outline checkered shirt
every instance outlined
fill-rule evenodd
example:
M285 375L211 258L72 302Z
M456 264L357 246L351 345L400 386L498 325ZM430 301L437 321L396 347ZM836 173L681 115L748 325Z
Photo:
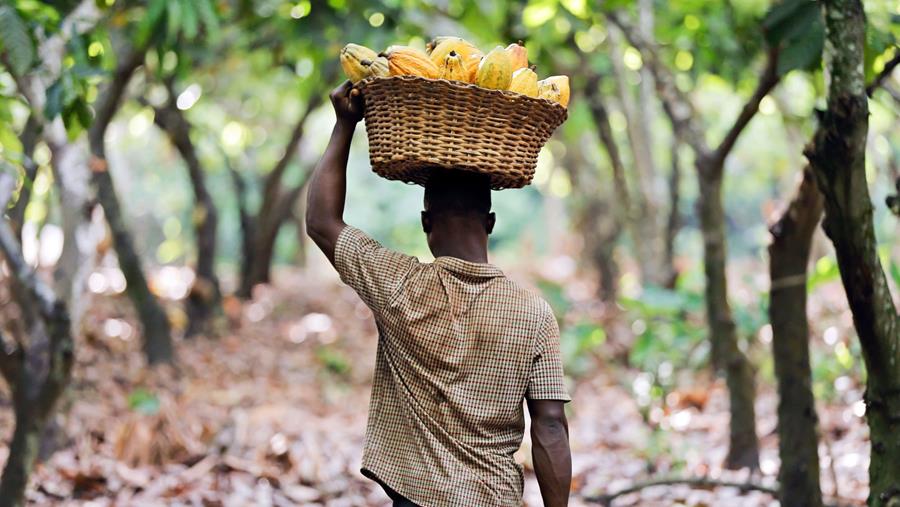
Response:
M375 315L379 338L361 473L383 483L422 507L517 506L522 504L523 472L513 457L524 436L523 398L570 401L564 383L557 322L547 302L517 286L492 265L470 262L451 257L439 257L432 263L420 263L416 258L388 250L356 228L348 226L340 233L335 252L335 266L343 281L354 289Z

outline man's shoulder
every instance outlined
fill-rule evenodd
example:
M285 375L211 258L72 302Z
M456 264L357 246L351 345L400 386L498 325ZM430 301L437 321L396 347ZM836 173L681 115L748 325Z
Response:
M503 289L514 303L514 307L520 310L525 310L530 316L541 321L553 315L553 311L549 304L540 294L533 290L522 286L503 275L501 282Z

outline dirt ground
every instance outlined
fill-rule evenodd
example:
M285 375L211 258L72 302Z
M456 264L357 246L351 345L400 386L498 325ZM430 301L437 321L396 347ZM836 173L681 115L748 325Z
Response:
M226 301L227 321L219 337L188 340L178 343L178 366L147 369L142 363L134 321L122 296L98 296L79 340L73 385L61 407L65 414L54 434L63 446L36 470L27 495L30 505L205 506L388 506L382 490L358 474L377 336L370 312L352 291L333 280L290 271L278 273L276 287L258 289L252 302ZM701 379L672 406L652 414L646 423L628 389L635 372L598 362L594 372L573 382L569 417L574 473L572 506L593 505L587 497L613 492L654 477L707 477L717 480L774 486L778 465L774 392L763 388L756 405L762 446L762 471L750 477L747 471L723 471L721 465L727 449L727 397L722 383ZM832 504L863 505L867 489L868 440L865 425L852 406L820 406L823 492ZM728 488L652 487L614 500L614 506L778 506L769 493ZM525 493L526 506L541 506L538 488L529 467L527 438L517 456L529 472ZM0 432L5 442L11 432L12 414L5 395L0 410ZM7 450L0 446L0 462L5 461Z

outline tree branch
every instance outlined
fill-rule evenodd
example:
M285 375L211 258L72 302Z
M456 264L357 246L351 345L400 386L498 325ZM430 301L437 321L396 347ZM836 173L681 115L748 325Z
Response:
M631 486L612 493L601 495L585 497L584 500L591 503L599 503L607 507L611 506L613 500L619 497L640 491L646 488L658 486L685 485L695 488L724 487L731 487L739 489L741 492L756 491L766 493L776 498L778 497L778 491L774 488L758 484L747 482L746 483L725 481L702 477L695 478L669 478L655 479L637 483Z
M768 49L766 65L760 77L755 90L742 109L729 131L714 151L713 155L720 166L733 148L743 130L758 111L760 102L777 84L780 79L777 72L777 64L780 51L778 47Z
M876 90L890 77L893 71L900 63L900 47L895 49L895 54L893 58L885 64L881 72L867 85L866 90L867 96L871 97Z
M269 211L270 213L273 202L280 192L281 184L281 179L289 164L291 159L295 156L297 149L303 137L306 120L313 111L319 107L323 101L322 94L313 92L307 104L307 108L295 124L286 146L284 152L273 168L268 174L265 179L263 209L260 215L265 217Z
M635 29L628 24L617 12L609 11L604 13L608 20L618 27L625 36L627 41L641 53L644 64L648 66L656 84L657 93L663 105L664 111L670 119L676 136L682 139L700 156L705 156L709 154L710 150L705 140L703 128L697 120L693 106L688 96L681 91L676 85L673 73L666 65L659 60L658 49L653 41L647 40Z
M100 95L95 107L95 118L88 132L88 137L91 151L95 158L105 158L104 135L118 108L127 86L134 72L144 62L144 48L128 48L124 53L112 75L112 79ZM92 170L106 170L105 161L100 163L103 167L97 167L98 161L92 161Z
M50 288L39 279L24 259L18 239L13 230L5 220L0 220L0 249L6 258L13 276L21 283L30 299L36 304L41 315L47 315L51 314L57 298ZM8 174L0 172L0 209L5 209L15 188L15 180Z
M21 231L24 221L25 209L30 201L31 189L39 167L32 157L42 127L41 121L38 117L39 113L31 111L19 139L22 145L22 165L25 171L25 182L14 205L8 212L16 235L21 238Z

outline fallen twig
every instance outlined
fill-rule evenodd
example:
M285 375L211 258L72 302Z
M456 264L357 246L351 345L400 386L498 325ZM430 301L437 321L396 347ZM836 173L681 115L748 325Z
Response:
M613 500L621 496L637 492L646 488L658 486L685 485L696 488L711 487L733 487L738 489L743 492L752 491L759 491L770 495L777 498L778 495L777 488L749 482L733 482L714 479L703 477L694 477L692 478L668 478L654 479L636 483L631 486L612 493L593 496L584 497L584 502L599 503L607 507L611 507Z

